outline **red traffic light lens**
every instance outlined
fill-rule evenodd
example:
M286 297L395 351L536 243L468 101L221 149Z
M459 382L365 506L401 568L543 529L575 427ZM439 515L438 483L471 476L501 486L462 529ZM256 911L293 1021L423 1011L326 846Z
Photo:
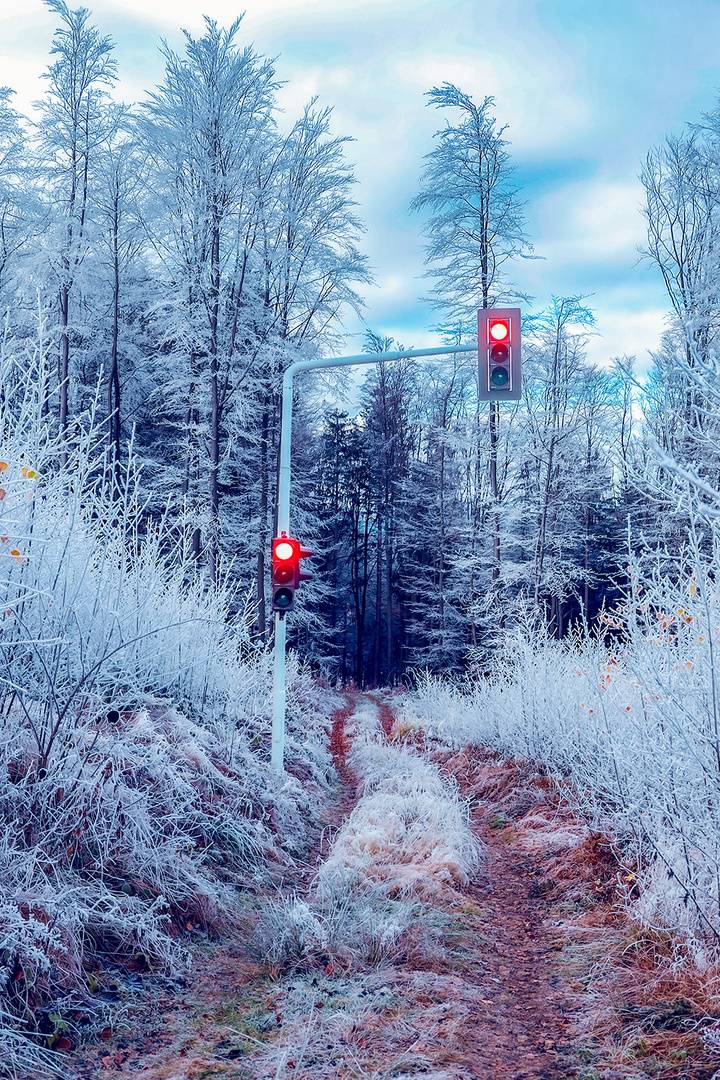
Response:
M293 558L295 551L293 544L287 541L281 541L275 545L273 554L277 560L285 561Z
M489 326L489 336L495 341L503 341L509 338L509 324L505 321L492 321Z

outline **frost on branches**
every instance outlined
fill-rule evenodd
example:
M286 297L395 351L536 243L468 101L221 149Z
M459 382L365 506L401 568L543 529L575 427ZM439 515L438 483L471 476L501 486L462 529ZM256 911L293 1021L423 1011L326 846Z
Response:
M0 811L6 826L0 846L2 952L0 958L0 1069L12 1062L41 1071L45 1058L32 1037L51 1047L61 1031L72 1032L73 1016L102 1015L88 991L101 985L108 957L132 970L178 975L186 961L181 936L191 928L212 932L233 919L235 889L266 876L268 862L287 862L302 849L325 787L330 763L323 743L329 699L292 665L289 709L288 768L302 777L281 783L269 768L270 684L268 657L250 648L247 615L228 581L211 588L195 567L184 519L145 517L132 458L118 493L104 436L92 409L77 419L71 444L49 423L42 404L45 381L41 324L38 343L0 357L0 762ZM50 999L64 1026L43 1037L38 1024ZM62 451L68 464L57 468Z

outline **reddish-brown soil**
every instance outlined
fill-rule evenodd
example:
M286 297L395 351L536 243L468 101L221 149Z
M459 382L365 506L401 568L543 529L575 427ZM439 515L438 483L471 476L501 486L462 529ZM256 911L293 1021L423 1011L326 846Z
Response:
M471 1059L480 1076L534 1080L553 1080L566 1077L572 1060L568 1029L573 1013L572 997L553 960L560 945L548 918L549 905L536 891L542 872L536 861L516 854L497 832L485 826L479 830L487 845L488 856L477 883L469 887L468 892L481 908L486 921L487 945L482 951L483 984L487 995L485 1014L479 1020L484 1028L482 1038L475 1041Z
M127 1022L106 1042L65 1057L69 1077L84 1080L136 1076L151 1080L208 1080L211 1076L245 1080L485 1080L605 1080L651 1076L710 1077L711 1073L676 1070L644 1072L640 1063L617 1072L595 1060L596 1069L584 1072L578 1052L583 1040L582 1012L590 1007L566 960L568 892L556 883L563 870L555 850L544 844L540 828L529 838L518 822L526 810L544 803L556 815L562 814L541 776L481 754L452 755L439 749L434 758L472 801L472 823L485 847L485 858L470 885L450 890L419 912L400 949L377 969L334 971L331 963L300 974L269 972L246 943L269 891L248 894L246 930L229 943L197 946L193 968L181 993L162 992L138 1005L127 1003ZM317 865L326 857L334 835L357 801L356 781L348 764L346 725L361 695L353 694L333 719L330 745L341 786L326 815L327 827L305 866L286 887L305 890ZM607 866L607 848L591 837L573 878L583 897L604 897L616 866ZM384 736L390 739L394 717L388 700L374 695Z

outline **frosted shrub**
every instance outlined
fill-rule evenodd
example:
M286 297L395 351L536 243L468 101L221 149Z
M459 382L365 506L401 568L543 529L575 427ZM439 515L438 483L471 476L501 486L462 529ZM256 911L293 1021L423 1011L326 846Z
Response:
M403 935L411 924L416 911L411 903L388 899L380 890L356 888L357 883L351 877L330 882L323 880L311 903L294 896L269 906L263 914L255 934L255 943L263 959L275 970L303 970L314 967L330 965L337 970L356 970L390 961L400 948Z
M131 461L119 489L106 463L104 435L88 413L63 446L53 432L41 404L43 348L29 348L21 356L0 355L0 812L5 827L0 840L0 999L14 1029L0 1051L21 1061L21 1042L40 1076L43 1054L23 1039L34 1033L34 1013L45 1001L87 993L88 971L102 968L107 957L140 970L178 974L187 960L178 935L189 928L213 930L234 917L234 887L265 873L267 859L286 860L302 850L330 765L323 743L330 700L292 660L289 667L287 759L303 779L280 778L269 769L270 695L269 658L251 651L241 602L225 579L211 589L194 568L184 520L147 520L139 496L139 478Z
M719 884L720 880L720 695L716 681L720 641L720 589L695 560L638 565L633 571L632 600L606 618L626 635L626 644L613 651L594 641L557 642L521 631L508 638L502 653L512 659L492 675L462 688L425 677L405 700L404 724L417 726L454 747L467 742L489 746L504 755L534 759L545 764L559 779L571 776L576 799L593 827L609 829L625 844L626 854L644 868L632 899L634 913L648 925L673 931L698 963L703 963L706 948L720 945Z
M403 724L418 727L451 746L471 743L488 745L504 755L539 760L560 779L571 777L575 797L593 826L606 828L624 843L626 854L642 867L639 882L630 889L635 914L646 925L671 931L699 967L707 962L707 949L720 945L720 688L717 681L720 652L720 587L695 550L694 557L641 560L632 570L629 602L605 618L627 638L624 645L614 650L580 638L560 643L520 631L507 639L502 653L512 661L492 675L460 688L426 676L405 700ZM709 567L718 564L717 552Z

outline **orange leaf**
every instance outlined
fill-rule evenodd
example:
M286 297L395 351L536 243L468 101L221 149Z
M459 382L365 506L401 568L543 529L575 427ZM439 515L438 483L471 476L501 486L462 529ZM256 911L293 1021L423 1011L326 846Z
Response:
M8 468L8 464L4 461L0 461L0 472L3 471Z

